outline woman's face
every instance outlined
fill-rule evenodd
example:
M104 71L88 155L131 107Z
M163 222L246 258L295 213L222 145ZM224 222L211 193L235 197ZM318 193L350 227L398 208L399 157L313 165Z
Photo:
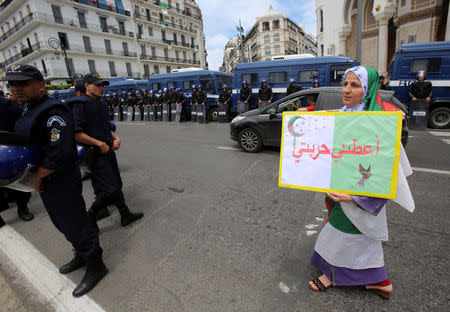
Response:
M364 95L364 91L359 79L353 72L349 72L346 76L342 90L343 100L344 105L348 107L352 107L358 104L362 99Z

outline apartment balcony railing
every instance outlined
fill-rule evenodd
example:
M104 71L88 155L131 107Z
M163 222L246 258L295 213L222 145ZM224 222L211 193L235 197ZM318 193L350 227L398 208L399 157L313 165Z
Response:
M130 16L130 12L118 7L119 6L114 7L112 6L106 5L95 0L71 0L71 1L86 5L92 6L97 8L111 12L112 12L128 16Z
M154 18L150 16L144 15L137 12L135 12L134 15L135 18L143 20L157 24L162 25L173 28L178 30L178 29L193 33L197 33L197 30L194 29L189 27L182 26L182 25Z
M38 42L30 46L23 49L18 53L5 60L4 62L0 63L0 67L4 68L6 71L6 67L20 59L37 51L45 45L47 43L39 42Z
M19 21L14 25L7 31L2 35L0 37L0 42L2 42L4 41L15 33L19 30L24 26L34 19L36 19L33 17L33 13L31 13L23 18L23 19Z
M182 42L178 41L170 40L163 38L147 37L141 34L138 34L137 37L138 39L153 42L160 43L164 43L169 45L180 46L188 48L198 49L198 45L193 45L186 42Z
M198 20L202 20L202 17L192 13L189 9L182 10L173 6L170 6L166 4L167 8L181 14L194 18ZM152 3L158 6L160 6L160 1L156 0L150 1L152 0L150 0L146 2Z
M151 60L155 61L172 62L188 64L195 64L199 65L200 63L200 61L194 61L186 59L178 58L174 58L163 56L156 56L144 54L141 54L140 57L141 60Z

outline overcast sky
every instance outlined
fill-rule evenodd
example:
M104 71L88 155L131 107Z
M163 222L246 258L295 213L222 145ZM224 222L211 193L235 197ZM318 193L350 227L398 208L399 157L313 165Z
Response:
M241 22L245 32L249 30L254 25L256 18L265 14L271 5L277 11L284 14L296 23L303 25L306 32L316 35L316 25L315 0L195 0L202 12L204 27L204 33L206 37L206 48L208 53L207 62L208 60L210 70L217 70L222 65L224 48L228 40L237 36L236 26Z

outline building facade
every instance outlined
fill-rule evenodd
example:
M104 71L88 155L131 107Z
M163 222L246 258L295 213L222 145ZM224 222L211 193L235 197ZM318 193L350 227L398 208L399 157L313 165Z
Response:
M225 52L224 60L222 68L227 69L233 69L235 64L242 62L253 62L270 60L277 56L309 53L307 54L317 55L317 45L315 40L312 35L306 33L301 25L298 25L285 15L276 11L271 6L266 14L257 18L255 23L243 38L238 38L238 42L235 49L229 52Z
M0 6L0 75L4 75L5 71L12 65L19 63L33 65L40 69L47 83L54 84L64 84L70 81L69 77L75 73L86 74L90 72L97 72L104 77L128 76L145 78L154 73L164 73L176 68L193 67L206 67L206 55L204 47L203 26L200 10L194 1L181 0L162 3L158 1L124 0L17 0L13 1L5 0Z
M447 22L449 13L449 0L364 0L362 11L362 34L361 63L375 68L384 75L388 70L388 66L398 46L403 43L426 42L450 40L450 30ZM319 56L338 55L356 58L357 6L357 0L337 0L333 1L321 0L316 0L317 28L317 36Z

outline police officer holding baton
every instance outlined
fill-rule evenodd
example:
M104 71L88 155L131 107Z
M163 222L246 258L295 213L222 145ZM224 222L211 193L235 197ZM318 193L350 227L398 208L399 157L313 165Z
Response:
M86 264L87 270L79 285L73 290L73 296L81 296L87 293L106 275L108 271L102 260L102 250L99 244L98 231L95 226L88 218L84 200L82 196L82 186L80 170L78 164L78 156L74 136L74 120L69 107L58 100L50 98L46 93L42 74L37 68L27 65L13 65L2 80L7 80L18 102L24 105L24 113L16 123L14 132L28 138L32 144L39 148L40 154L36 170L30 178L29 185L40 194L43 204L56 228L61 232L72 245L75 251L74 259L60 268L60 273L66 274L78 269Z

